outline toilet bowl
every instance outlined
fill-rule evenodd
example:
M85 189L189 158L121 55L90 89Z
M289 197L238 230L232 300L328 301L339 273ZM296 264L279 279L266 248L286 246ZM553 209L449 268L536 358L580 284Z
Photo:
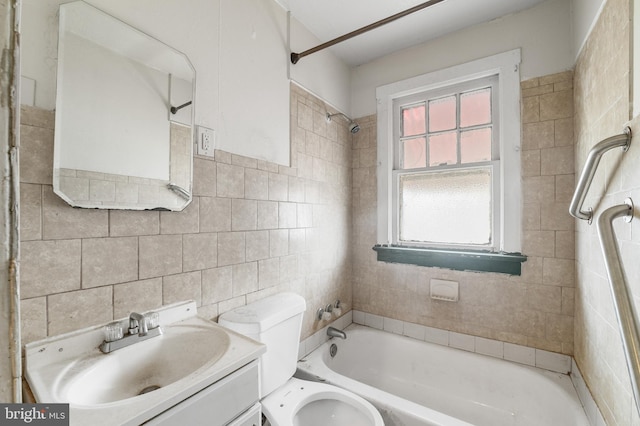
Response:
M293 378L296 369L299 341L303 314L306 308L305 299L296 294L287 292L274 295L224 313L219 317L218 324L265 344L268 350L259 358L260 394L263 413L272 426L384 426L383 419L374 406L362 398L346 390L332 385Z
M360 426L383 425L380 415L372 405L362 398L352 393L332 385L291 378L282 386L261 401L263 412L274 426Z

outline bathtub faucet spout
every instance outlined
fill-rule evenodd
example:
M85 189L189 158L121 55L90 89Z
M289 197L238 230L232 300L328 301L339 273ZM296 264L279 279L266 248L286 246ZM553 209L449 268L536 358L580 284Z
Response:
M330 337L338 337L344 339L348 338L347 337L345 332L340 330L333 327L328 327L327 331L327 335Z

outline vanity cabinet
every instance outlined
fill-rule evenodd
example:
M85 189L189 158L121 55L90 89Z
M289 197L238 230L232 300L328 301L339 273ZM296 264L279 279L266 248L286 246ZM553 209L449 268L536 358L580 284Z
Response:
M151 426L175 426L196 425L219 426L260 426L261 413L259 401L258 361L255 360L169 409L143 424Z
M262 420L261 405L258 401L253 407L231 422L228 426L260 426Z

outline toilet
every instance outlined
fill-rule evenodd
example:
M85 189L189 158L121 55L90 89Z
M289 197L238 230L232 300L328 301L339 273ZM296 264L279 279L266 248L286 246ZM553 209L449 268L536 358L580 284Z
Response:
M220 325L267 345L267 351L259 358L260 384L260 396L263 413L272 426L384 426L383 420L379 412L366 400L348 391L331 385L294 378L298 355L298 349L303 316L306 306L305 299L294 293L287 292L277 294L227 312L221 315L218 321Z

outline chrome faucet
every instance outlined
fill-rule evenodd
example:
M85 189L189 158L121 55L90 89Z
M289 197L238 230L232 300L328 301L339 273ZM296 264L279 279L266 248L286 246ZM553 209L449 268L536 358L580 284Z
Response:
M129 316L127 325L126 321L112 323L105 326L105 339L98 348L104 353L109 353L136 343L158 336L162 334L162 330L159 324L157 313L148 313L144 315L133 311ZM123 331L128 331L127 335Z
M129 334L131 335L136 334L140 336L145 336L148 332L148 327L147 318L143 315L135 312L131 312L129 316Z
M330 326L327 330L327 335L332 338L334 337L338 337L343 339L347 339L346 333L343 331Z

